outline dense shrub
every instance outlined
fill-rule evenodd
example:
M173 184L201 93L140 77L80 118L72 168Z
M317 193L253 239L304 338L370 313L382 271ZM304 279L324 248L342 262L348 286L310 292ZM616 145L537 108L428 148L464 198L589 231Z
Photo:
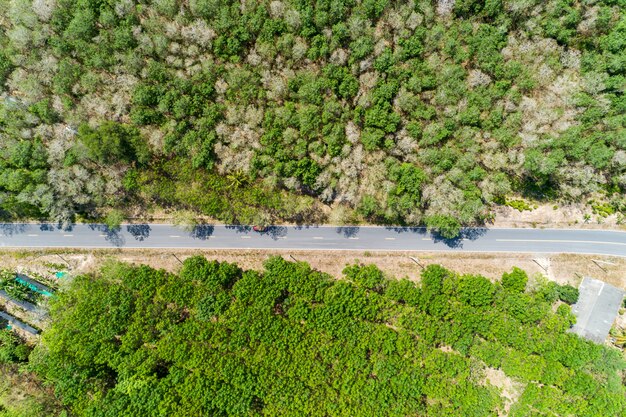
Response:
M568 284L559 287L559 299L564 302L568 304L574 304L578 301L579 295L579 290L576 288Z
M110 264L96 277L79 275L51 304L51 328L43 332L43 342L31 356L30 366L52 384L74 415L225 415L397 416L416 415L430 416L453 415L490 416L498 413L505 398L490 381L479 378L488 367L500 369L520 387L520 398L510 408L518 416L542 410L554 416L579 415L596 416L623 415L626 410L624 387L618 382L626 364L619 353L566 332L573 320L569 305L561 304L554 313L541 294L516 293L479 275L460 276L435 264L423 270L421 286L407 280L386 280L374 265L349 265L345 271L347 280L335 280L301 263L290 263L278 257L268 259L262 272L240 270L236 265L212 262L198 256L186 259L179 276L141 266Z

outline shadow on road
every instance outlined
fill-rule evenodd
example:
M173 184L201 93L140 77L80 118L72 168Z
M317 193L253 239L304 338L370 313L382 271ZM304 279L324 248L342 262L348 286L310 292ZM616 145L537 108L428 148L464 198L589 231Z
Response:
M463 249L463 240L469 240L473 241L483 236L487 232L488 228L470 228L466 229L462 229L460 233L457 237L451 239L443 237L438 233L432 232L431 235L435 243L442 243L451 248L459 249Z
M295 230L300 230L314 228L316 229L319 228L319 225L314 224L314 225L301 224L297 224L292 228Z
M190 234L192 238L201 240L205 240L212 236L214 232L214 225L203 224L202 225L198 225L194 227Z
M4 235L8 236L12 236L12 235L24 233L26 230L26 225L22 224L21 224L4 223L0 225L0 230Z
M262 232L260 233L263 235L267 235L273 239L274 240L278 240L278 239L286 236L288 232L288 231L287 227L283 226L269 226Z
M399 234L404 233L411 233L419 235L425 236L427 232L426 228L422 227L416 227L396 226L387 226L384 230L392 231Z
M475 240L483 236L487 233L488 229L483 227L481 228L473 228L463 229L461 233L461 234L464 239Z
M356 226L342 226L336 228L336 232L337 234L341 234L345 237L348 238L352 237L356 237L360 230L360 227Z
M149 237L151 231L151 227L147 224L133 224L127 226L128 233L132 235L136 240L141 241Z
M105 225L99 224L90 224L89 227L92 230L98 231L105 235L105 240L115 246L118 247L124 246L125 242L125 238L121 233L121 228L119 227L112 229Z
M55 229L54 225L53 225L49 223L41 223L39 227L40 231L54 231Z
M225 228L229 230L234 230L238 233L247 233L251 231L252 229L252 227L251 226L243 225L226 225Z

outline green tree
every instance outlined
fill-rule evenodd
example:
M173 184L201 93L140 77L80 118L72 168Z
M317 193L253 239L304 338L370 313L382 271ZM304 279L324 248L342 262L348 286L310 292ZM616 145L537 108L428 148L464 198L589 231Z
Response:
M560 300L568 304L574 304L578 301L579 295L579 290L576 288L568 284L560 286L558 290Z
M444 215L431 215L424 218L425 223L429 230L431 230L439 234L446 239L453 239L458 237L460 233L461 229L461 225L459 221L455 218L450 216Z
M528 277L525 271L521 270L520 268L514 267L510 273L503 273L501 283L506 290L513 292L524 292L526 285L528 281Z
M490 305L493 301L495 290L494 286L487 278L477 275L466 275L461 277L458 288L460 300L474 307L482 307Z
M150 155L150 151L147 144L136 128L126 125L114 122L105 122L94 129L85 124L81 125L78 130L79 138L88 150L91 158L103 164L109 164L121 162L130 163L135 162L141 164L148 162Z
M125 219L124 213L119 210L114 209L109 211L106 215L104 219L104 224L111 230L119 230L122 223Z
M0 329L0 365L5 364L17 363L26 361L31 350L32 349L12 331L4 328L7 323L0 320L0 325L2 325L2 329Z

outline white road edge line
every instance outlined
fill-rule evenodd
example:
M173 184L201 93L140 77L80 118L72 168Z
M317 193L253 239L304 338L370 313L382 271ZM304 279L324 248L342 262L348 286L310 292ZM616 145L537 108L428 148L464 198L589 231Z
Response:
M385 240L393 240L397 239L392 237L389 237L385 238Z
M251 236L241 236L242 239L251 239Z
M65 234L62 236L67 237L72 237L75 235L71 234Z
M31 237L36 237L39 235L37 234L29 234L26 236Z
M530 242L543 243L541 242L550 243L583 243L598 244L615 245L626 246L626 243L616 242L595 241L577 240L568 240L546 239L495 239L496 241L503 242Z
M184 249L211 250L227 250L240 249L261 250L274 251L278 250L291 251L297 250L304 251L328 251L328 248L318 248L314 247L297 249L292 247L262 248L242 248L231 246L217 247L195 246L142 246L138 247L134 246L126 246L121 248L117 246L98 246L92 245L72 246L56 245L52 246L25 244L20 244L8 246L2 242L0 247L11 248L30 248L53 249L63 248L64 249L92 249L99 250L122 249L165 249L169 250ZM563 251L561 252L552 250L548 251L526 250L487 250L474 249L463 251L467 253L521 253L534 254L538 253L553 254L565 253L572 254L582 254L618 257L626 259L626 255L620 254L609 254L601 252L573 251ZM402 252L428 253L434 251L430 249L377 249L371 248L372 251L397 253ZM334 248L333 251L347 252L356 250L353 248ZM454 249L448 249L446 250L434 250L438 252L450 252Z
M181 236L179 235L171 235L168 237L173 238L178 238Z
M322 237L313 237L313 239L320 240L325 239Z

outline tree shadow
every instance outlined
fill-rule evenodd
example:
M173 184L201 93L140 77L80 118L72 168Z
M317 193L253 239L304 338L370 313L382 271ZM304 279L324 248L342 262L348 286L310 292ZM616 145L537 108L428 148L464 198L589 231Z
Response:
M316 225L306 224L295 224L297 225L293 226L294 230L299 230L315 228L319 228L319 226L315 224Z
M347 238L356 237L360 230L360 227L356 226L341 226L336 228L336 233L341 234L345 237Z
M190 234L192 238L201 240L205 240L209 238L209 237L213 235L215 229L213 225L205 224L201 224L203 225L196 225L192 230Z
M488 229L484 227L478 227L474 228L467 228L462 230L461 233L462 238L472 240L472 241L477 239L483 236L487 233Z
M26 231L26 225L22 224L4 223L0 224L0 230L4 235L9 236L10 236L23 233Z
M404 233L411 233L421 235L426 235L427 231L426 228L422 227L418 227L398 226L387 226L386 225L385 230L392 231L399 234Z
M151 227L147 224L133 224L127 226L127 230L136 240L141 241L149 237L151 231Z
M464 240L469 240L473 241L476 240L487 233L488 229L483 227L476 228L466 228L461 230L458 236L454 238L450 238L444 237L440 234L436 232L431 232L431 235L435 243L442 243L451 248L462 249Z
M460 235L454 238L443 237L440 233L436 232L431 232L431 236L434 243L442 243L450 248L461 249L463 248L463 239Z
M225 228L229 230L234 230L238 233L247 233L251 231L252 229L252 227L247 225L226 225Z
M40 231L54 231L55 229L54 225L53 225L49 223L41 223L39 227Z
M261 234L270 236L273 240L278 240L278 239L286 236L288 232L288 231L287 227L281 226L268 226Z
M120 233L122 227L110 228L106 225L102 224L90 224L89 227L92 230L98 231L105 235L105 240L113 245L117 247L121 247L125 244L125 240L124 236Z

